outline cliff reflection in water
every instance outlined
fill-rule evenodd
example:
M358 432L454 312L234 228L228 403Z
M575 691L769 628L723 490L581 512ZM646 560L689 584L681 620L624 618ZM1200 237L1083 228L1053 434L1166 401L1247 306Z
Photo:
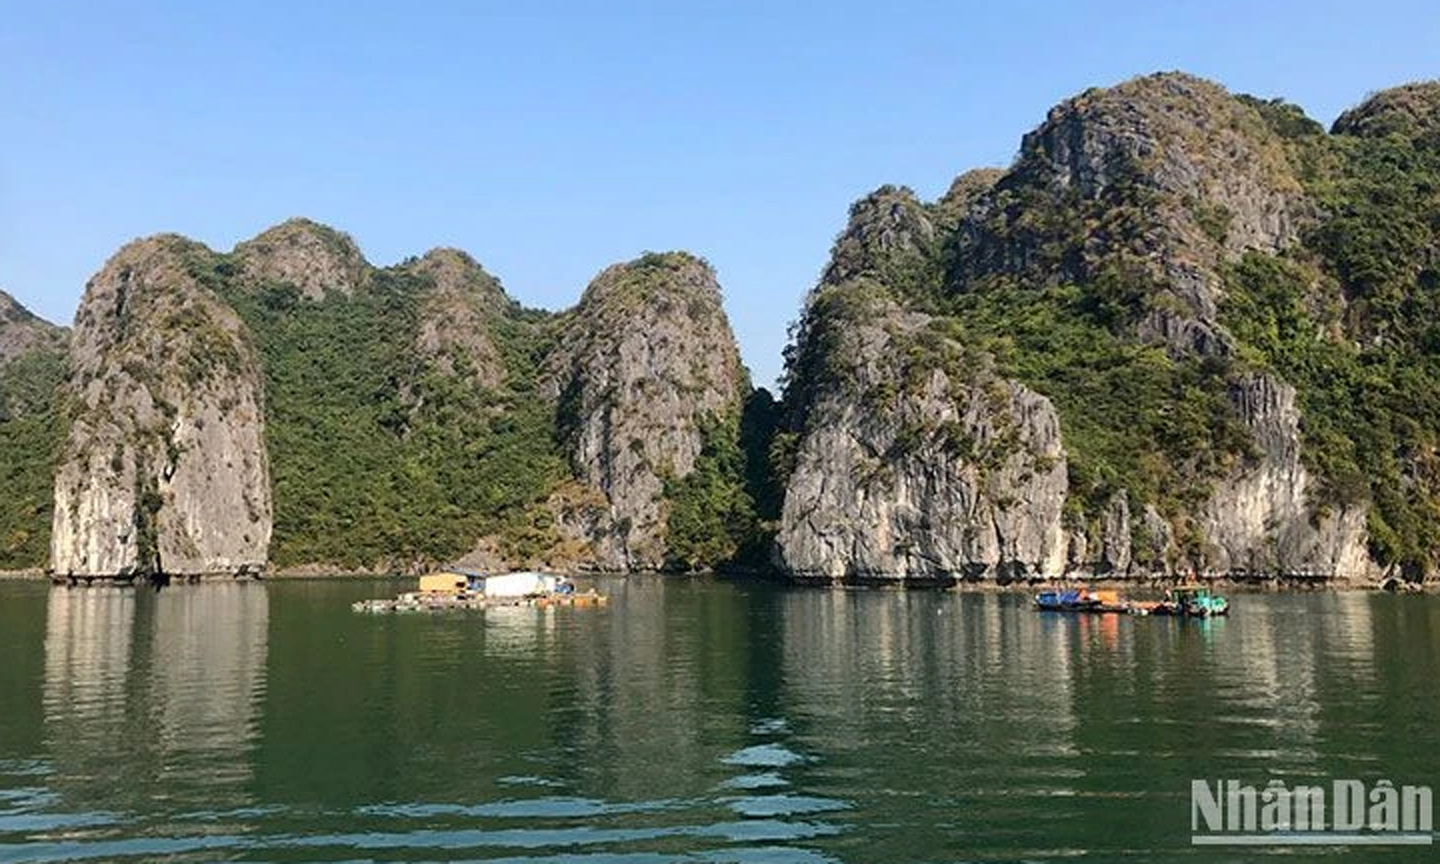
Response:
M694 795L715 779L720 759L747 743L745 668L751 647L744 614L737 614L743 601L730 586L693 580L677 583L651 577L607 584L612 596L611 606L599 614L570 615L574 690L565 721L557 730L583 770L624 797ZM614 758L586 759L586 753L606 752Z
M347 581L181 586L162 592L1 586L0 635L28 640L0 670L9 718L0 733L0 855L36 861L185 859L426 860L581 856L728 861L1120 860L1172 860L1192 778L1213 770L1242 779L1376 776L1418 783L1440 774L1434 731L1440 707L1440 603L1435 598L1355 594L1237 595L1231 620L1199 621L1037 614L1021 594L800 589L719 580L638 576L600 584L611 604L593 609L496 609L464 615L357 616L349 603L393 590L393 584Z
M108 588L73 590L52 587L47 605L43 701L46 749L53 774L50 782L68 797L67 805L82 810L125 806L124 797L140 787L146 779L130 757L136 714L130 700L136 595L132 589Z
M901 726L980 749L1000 741L1035 752L1065 749L1075 722L1073 665L1078 646L1067 627L1040 620L1023 605L987 595L837 590L793 592L784 596L784 676L788 691L815 728L823 728L829 745L861 750L889 736L881 732ZM951 766L921 765L922 770L964 770L965 759Z
M152 806L160 799L168 809L228 809L252 802L250 783L265 681L268 595L262 584L226 583L154 592L124 588L52 589L48 601L44 698L46 739L54 770L53 785L76 805L117 811Z

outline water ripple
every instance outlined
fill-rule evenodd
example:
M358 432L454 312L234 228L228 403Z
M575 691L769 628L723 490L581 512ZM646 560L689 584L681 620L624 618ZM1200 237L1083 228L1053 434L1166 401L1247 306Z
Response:
M805 757L779 744L760 744L741 749L724 758L722 762L727 765L747 767L770 767L777 768L790 766L805 762Z

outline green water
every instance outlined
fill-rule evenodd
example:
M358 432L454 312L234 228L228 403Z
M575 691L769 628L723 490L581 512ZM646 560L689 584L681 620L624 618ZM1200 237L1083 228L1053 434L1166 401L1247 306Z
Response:
M82 860L661 862L1222 861L1275 860L1276 850L1195 848L1190 845L1190 779L1235 777L1249 783L1347 777L1440 785L1440 597L1358 595L1239 595L1230 621L1042 616L1015 595L785 589L719 581L638 578L601 584L613 599L608 609L505 609L459 616L364 616L349 611L351 600L393 593L393 585L353 582L208 585L141 591L0 583L0 862ZM1432 849L1302 849L1281 860L1432 861Z

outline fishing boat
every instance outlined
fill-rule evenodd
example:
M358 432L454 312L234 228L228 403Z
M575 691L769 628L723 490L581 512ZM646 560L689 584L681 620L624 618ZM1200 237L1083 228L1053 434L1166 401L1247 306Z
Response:
M1157 602L1135 605L1142 614L1163 616L1208 618L1228 615L1229 604L1227 599L1205 586L1194 584L1185 584L1168 590L1166 598Z
M1229 604L1225 597L1211 591L1208 587L1196 584L1184 584L1168 590L1164 600L1145 602L1123 598L1113 591L1094 591L1082 588L1045 591L1034 596L1034 608L1046 612L1079 613L1103 613L1205 618L1228 615Z
M1112 591L1095 591L1082 588L1045 591L1034 596L1034 607L1040 611L1076 613L1123 613L1129 611L1130 604Z

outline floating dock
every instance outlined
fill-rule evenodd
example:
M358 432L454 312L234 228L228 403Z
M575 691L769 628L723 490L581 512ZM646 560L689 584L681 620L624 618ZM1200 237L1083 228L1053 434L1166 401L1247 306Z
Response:
M559 593L524 596L487 597L483 594L471 592L449 593L406 592L393 599L375 599L359 601L351 605L354 611L368 613L390 613L470 611L504 607L590 607L607 605L609 598L592 590L584 593Z

